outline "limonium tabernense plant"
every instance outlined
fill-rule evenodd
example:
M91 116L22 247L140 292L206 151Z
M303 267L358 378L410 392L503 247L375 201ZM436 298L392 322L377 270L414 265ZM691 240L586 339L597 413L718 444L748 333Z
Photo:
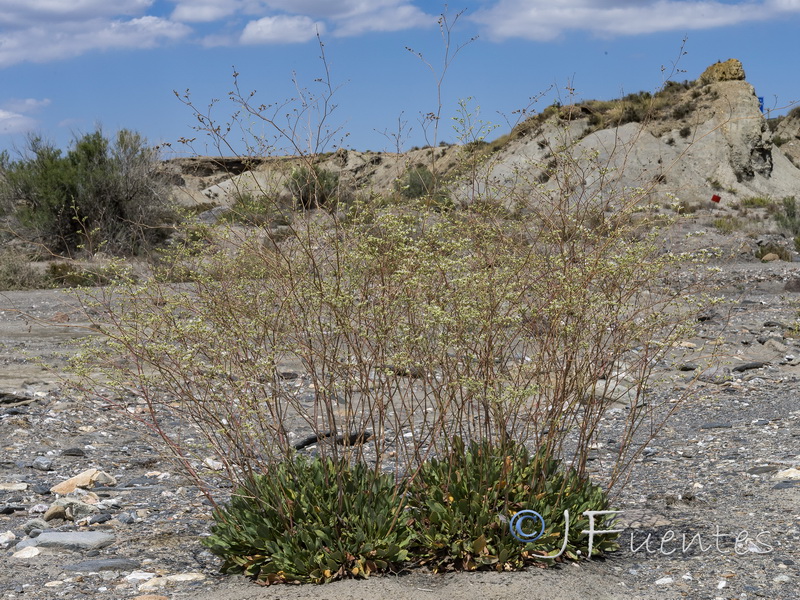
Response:
M471 101L463 101L454 122L460 142L446 150L431 148L429 164L398 170L398 185L382 194L350 188L321 163L338 136L332 122L334 88L321 46L325 73L316 92L302 89L286 122L286 105L259 105L252 94L240 91L239 74L229 98L237 109L228 124L217 124L186 95L181 98L198 118L198 129L224 154L238 147L227 135L256 126L275 135L247 138L248 157L289 151L293 161L275 161L272 178L232 177L240 198L256 199L264 217L257 222L226 219L176 236L148 277L122 282L82 296L104 338L89 348L74 365L84 388L111 401L158 434L186 472L215 504L214 524L205 544L222 559L225 572L240 572L264 582L319 582L424 564L436 569L514 569L589 555L585 511L609 508L609 494L624 484L632 463L678 405L648 392L654 365L691 327L698 308L687 278L669 278L703 259L664 251L660 240L667 220L647 210L655 182L631 187L623 177L634 140L620 136L606 153L580 143L584 125L578 117L557 112L547 119L522 111L517 127L536 148L510 167L484 139L491 129ZM594 481L588 460L611 408L616 407L617 456ZM507 521L520 510L536 510L546 521L541 537L524 544L512 536ZM447 47L443 72L455 54L449 38L456 19L443 15L439 24ZM614 534L595 537L593 555L614 548ZM211 455L222 468L213 472L203 462Z

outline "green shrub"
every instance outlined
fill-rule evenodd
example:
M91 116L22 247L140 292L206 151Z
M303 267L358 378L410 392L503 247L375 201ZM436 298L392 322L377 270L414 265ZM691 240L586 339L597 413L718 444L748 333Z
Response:
M223 215L222 220L229 222L236 222L256 226L262 226L274 223L289 224L288 218L289 210L281 210L277 202L268 198L264 195L250 192L241 192L236 197L230 211Z
M50 262L47 271L47 277L53 286L75 288L73 287L103 286L122 279L127 279L131 277L130 273L114 264L92 265L84 265L67 261Z
M780 226L788 230L791 234L796 235L800 234L800 214L798 210L796 198L794 196L783 198L777 210L774 215L775 219Z
M683 104L678 106L674 109L672 113L672 117L677 120L683 119L685 117L691 112L691 107L687 104Z
M47 279L44 275L35 270L30 264L29 260L22 254L9 249L0 250L0 291L17 290L25 290L49 287Z
M32 237L44 244L51 252L72 254L81 249L94 253L98 250L120 255L135 254L164 240L169 230L163 226L173 220L164 186L158 174L159 163L156 151L147 147L145 141L139 134L122 129L111 143L99 130L75 140L66 155L49 143L36 137L30 139L26 158L6 164L0 184L0 195Z
M544 450L531 457L523 445L510 442L505 445L473 442L467 449L460 440L456 440L449 454L439 459L434 458L423 465L411 489L413 512L416 518L417 540L414 553L436 570L452 567L468 570L485 569L507 570L520 568L535 561L551 562L556 555L560 556L566 528L567 542L562 556L575 560L588 554L589 535L581 532L589 527L588 518L581 513L590 510L607 510L608 499L599 487L562 466ZM520 510L535 510L544 520L544 532L532 542L524 544L511 535L509 520ZM616 533L594 537L592 555L615 548ZM569 511L569 527L565 521L565 510ZM595 522L594 529L607 529Z
M742 225L738 218L728 216L718 218L713 221L713 226L721 232L728 234L738 231L742 228Z
M769 254L775 254L782 260L788 262L792 262L792 256L790 251L784 247L774 243L768 243L762 246L759 246L755 254L756 258L762 259Z
M452 208L452 202L437 177L427 166L419 165L408 168L401 178L395 183L395 187L403 197L410 199L422 199L428 201L432 207L439 209Z
M223 559L222 572L242 574L265 583L286 582L307 582L322 583L345 577L367 578L373 572L397 567L406 560L412 533L400 517L404 502L393 477L387 474L377 475L361 462L351 466L345 462L299 456L294 460L279 464L267 475L255 475L250 486L237 490L228 506L215 511L211 536L202 541L215 554Z
M288 186L290 191L298 204L306 209L335 206L339 190L339 178L338 174L318 166L308 167L305 166L293 169L288 182Z
M773 202L770 198L766 197L752 197L741 200L740 205L743 208L767 208L772 206Z
M505 446L474 442L467 449L458 438L447 455L424 463L405 494L405 482L396 483L391 475L374 473L367 465L300 456L280 464L267 476L255 475L250 485L238 489L227 506L216 510L211 535L202 542L223 560L222 572L241 574L263 582L326 582L345 577L367 577L374 572L400 568L407 564L427 564L434 568L515 570L536 562L546 563L589 556L589 521L584 511L608 509L606 493L541 451L532 458L523 445L509 442ZM543 534L527 544L512 536L510 525L519 510L536 510L544 520ZM616 534L597 534L593 540L592 555L616 548ZM605 517L594 522L593 530L607 529Z
M418 165L407 169L401 179L396 182L396 189L405 197L411 199L420 198L428 194L433 193L436 187L435 175L424 165Z

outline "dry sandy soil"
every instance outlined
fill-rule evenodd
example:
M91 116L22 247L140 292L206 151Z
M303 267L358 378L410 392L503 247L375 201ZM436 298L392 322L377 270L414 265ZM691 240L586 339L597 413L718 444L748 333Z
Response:
M59 291L0 293L0 555L0 599L116 599L145 598L211 600L346 598L398 599L479 598L707 599L800 598L800 408L799 404L800 338L795 337L800 295L784 288L800 274L793 262L726 264L721 275L727 305L702 324L683 352L661 365L658 394L682 391L694 374L680 369L714 345L722 370L692 391L687 402L636 465L631 482L613 503L622 513L621 549L604 559L518 573L462 573L438 575L420 571L359 581L342 581L323 586L257 586L241 578L220 576L217 559L202 548L199 539L209 530L210 508L203 498L158 449L154 438L98 399L78 399L60 388L57 377L71 339L91 334L73 299ZM85 525L59 518L36 523L57 499L48 488L92 467L113 475L115 482L95 489L97 510ZM53 532L104 533L109 544L94 548L38 547L39 552L20 552L38 536ZM681 541L699 535L703 540L684 551ZM610 436L620 415L609 414L607 425ZM38 357L53 368L47 371L34 360ZM608 454L600 444L598 462Z

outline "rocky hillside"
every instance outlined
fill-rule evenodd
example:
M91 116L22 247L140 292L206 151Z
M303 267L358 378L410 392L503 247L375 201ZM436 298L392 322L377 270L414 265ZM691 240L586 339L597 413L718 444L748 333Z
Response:
M585 101L563 106L551 106L518 125L511 133L490 143L480 142L469 145L418 149L403 154L344 150L318 158L321 167L340 174L340 183L351 190L383 193L393 190L398 179L410 167L435 164L436 171L449 174L449 181L457 181L458 166L480 154L483 186L518 176L524 169L527 181L542 181L553 149L563 142L565 134L573 142L576 156L590 156L617 174L619 186L635 188L646 187L657 200L679 198L684 204L707 203L713 194L721 197L723 203L755 197L782 198L800 193L800 109L783 118L767 120L761 111L755 90L747 81L740 61L733 59L710 66L697 80L681 83L669 82L658 94L639 93L611 102ZM286 158L254 159L197 157L169 161L166 166L175 184L175 195L182 203L206 208L229 205L243 194L289 196L285 181L298 159ZM463 198L463 188L451 183L451 195Z

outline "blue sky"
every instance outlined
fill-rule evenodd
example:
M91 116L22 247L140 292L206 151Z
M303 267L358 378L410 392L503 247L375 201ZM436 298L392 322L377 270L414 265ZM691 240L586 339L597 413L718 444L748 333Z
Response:
M337 86L331 123L345 135L340 144L361 150L393 150L399 121L404 123L404 149L426 143L420 116L437 110L436 76L407 47L421 53L438 71L445 51L436 21L445 4L413 0L0 0L0 150L23 147L28 132L35 132L65 148L73 137L93 130L98 123L109 134L122 127L139 131L153 144L172 143L166 154L189 152L177 139L195 137L193 115L172 93L188 90L200 108L219 98L213 113L223 121L234 108L228 98L235 66L243 92L255 90L257 103L272 104L294 96L293 72L302 85L318 92L322 66L316 34L322 38L333 83ZM769 108L782 108L800 99L799 70L800 0L465 0L448 4L450 22L463 10L453 29L453 49L477 35L477 40L463 47L452 63L443 84L439 141L456 141L450 124L459 100L472 96L472 111L480 110L480 119L502 124L541 93L550 90L533 108L540 110L573 87L577 99L607 99L642 90L657 90L678 60L674 80L695 79L710 64L733 57L742 60L748 79ZM214 153L199 136L194 148L199 153Z

